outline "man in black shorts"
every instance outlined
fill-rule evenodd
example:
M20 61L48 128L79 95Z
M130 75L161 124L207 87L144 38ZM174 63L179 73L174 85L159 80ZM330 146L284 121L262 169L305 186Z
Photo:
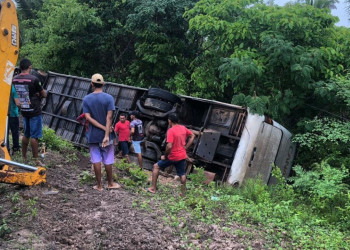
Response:
M118 134L119 138L119 148L122 152L123 158L124 156L127 160L129 164L130 163L129 152L130 132L130 123L126 118L126 114L121 114L119 117L119 121L115 126L115 132Z
M176 113L171 113L168 117L170 128L167 132L167 142L165 155L161 155L161 160L156 163L153 167L152 178L152 186L145 191L152 193L156 193L156 189L157 181L159 175L159 171L164 169L172 165L176 168L177 174L180 178L181 184L181 193L182 197L185 193L186 185L186 162L187 156L186 151L191 145L195 137L193 133L184 126L179 124L178 123L179 119ZM187 144L186 143L186 138L189 138Z

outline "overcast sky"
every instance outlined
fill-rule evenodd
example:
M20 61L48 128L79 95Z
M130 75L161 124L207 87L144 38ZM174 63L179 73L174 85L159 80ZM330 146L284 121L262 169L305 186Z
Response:
M347 12L346 9L346 5L344 0L339 0L339 3L337 4L336 5L337 8L331 11L334 16L338 16L338 17L340 21L335 25L339 26L343 26L350 27L350 22L349 20L350 16ZM290 2L292 1L290 0L275 0L274 3L283 6L285 3Z

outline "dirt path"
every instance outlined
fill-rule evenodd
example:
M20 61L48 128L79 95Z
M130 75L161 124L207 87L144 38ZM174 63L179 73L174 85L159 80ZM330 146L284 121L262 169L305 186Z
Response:
M170 215L161 213L156 207L148 209L140 209L137 204L142 204L142 199L152 199L148 196L123 189L109 191L105 190L101 192L92 189L92 185L80 184L78 175L85 170L90 171L91 166L87 158L81 155L78 161L73 164L54 164L48 170L48 182L55 190L60 191L56 194L43 194L48 187L20 187L1 184L0 189L1 212L0 219L5 220L8 229L7 234L0 238L0 249L7 249L186 249L191 248L196 249L243 249L249 246L256 249L263 248L263 241L254 239L247 242L247 238L225 232L215 225L210 226L192 225L193 233L185 236L181 234L181 228L168 227L161 217ZM51 161L61 163L65 160L57 156L52 156ZM3 223L0 232L6 230ZM234 225L235 229L244 228ZM201 234L201 240L196 236Z

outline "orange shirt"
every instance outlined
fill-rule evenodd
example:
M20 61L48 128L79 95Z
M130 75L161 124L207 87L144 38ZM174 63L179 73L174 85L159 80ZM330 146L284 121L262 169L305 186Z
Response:
M179 161L187 158L186 149L185 149L187 137L191 136L192 132L185 127L185 126L177 124L177 125L173 126L168 130L167 135L167 141L168 143L172 143L172 148L170 154L168 155L168 159L172 161Z

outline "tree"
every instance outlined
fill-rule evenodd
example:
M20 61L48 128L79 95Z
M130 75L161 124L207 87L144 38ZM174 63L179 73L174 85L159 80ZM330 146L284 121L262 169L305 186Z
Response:
M97 71L105 75L110 80L125 83L125 80L129 75L127 68L135 57L135 48L134 50L135 37L133 33L126 25L126 21L128 16L133 10L128 1L122 0L102 0L98 1L92 0L79 0L81 3L86 4L91 8L96 9L96 15L101 21L101 25L95 34L101 38L97 41L95 41L95 48L100 56L100 60L95 65Z
M64 73L72 73L81 75L87 72L93 72L94 66L91 61L99 62L99 56L95 49L96 48L95 41L99 41L101 38L96 32L101 24L101 20L95 16L96 11L86 5L78 3L76 0L46 0L41 9L37 11L37 19L31 20L27 20L27 27L22 31L24 34L23 44L21 54L30 57L35 66L44 70L53 70ZM86 62L85 58L91 59Z
M320 9L324 8L331 9L336 9L335 3L339 3L339 0L306 0L305 3L306 3Z
M32 19L36 17L36 11L40 9L42 9L41 8L43 4L43 0L18 0L16 1L18 6L17 6L19 10L19 18L23 20L26 19Z
M188 22L182 17L184 12L188 9L194 6L195 1L191 0L146 0L142 1L134 0L129 1L130 6L133 11L129 14L126 22L126 26L134 34L135 40L135 50L136 56L128 68L130 75L128 79L128 83L136 82L140 85L145 87L154 86L164 87L170 89L176 89L173 85L173 78L177 75L185 73L187 68L194 53L192 46L186 35L188 28Z
M320 9L307 5L267 6L258 1L253 0L231 1L203 0L198 2L194 8L186 12L185 16L189 21L191 35L200 42L200 51L192 63L192 71L191 80L196 87L198 95L228 101L250 107L258 113L267 113L278 119L294 122L292 114L299 112L296 116L303 116L307 111L304 103L316 103L320 102L315 97L314 92L318 82L327 80L333 76L345 74L345 70L349 65L344 56L350 49L337 46L336 40L339 32L333 24L338 20L331 15L329 9Z
M346 8L347 13L350 15L350 0L345 0ZM350 20L349 18L348 20Z
M35 12L36 18L27 17L23 23L26 27L24 37L22 53L33 56L35 62L43 62L38 66L45 69L56 70L63 73L69 73L89 75L95 72L99 72L103 74L110 80L141 86L158 86L170 89L177 89L174 85L174 79L184 74L188 74L187 69L195 52L186 36L188 28L188 23L183 17L184 12L194 6L195 0L182 0L178 1L172 0L141 1L135 0L126 1L122 0L102 1L86 0L75 0L69 7L67 1L60 0L56 3L52 1L45 2L42 8ZM73 30L69 23L80 24ZM63 66L62 62L70 62ZM67 13L62 10L67 9Z

